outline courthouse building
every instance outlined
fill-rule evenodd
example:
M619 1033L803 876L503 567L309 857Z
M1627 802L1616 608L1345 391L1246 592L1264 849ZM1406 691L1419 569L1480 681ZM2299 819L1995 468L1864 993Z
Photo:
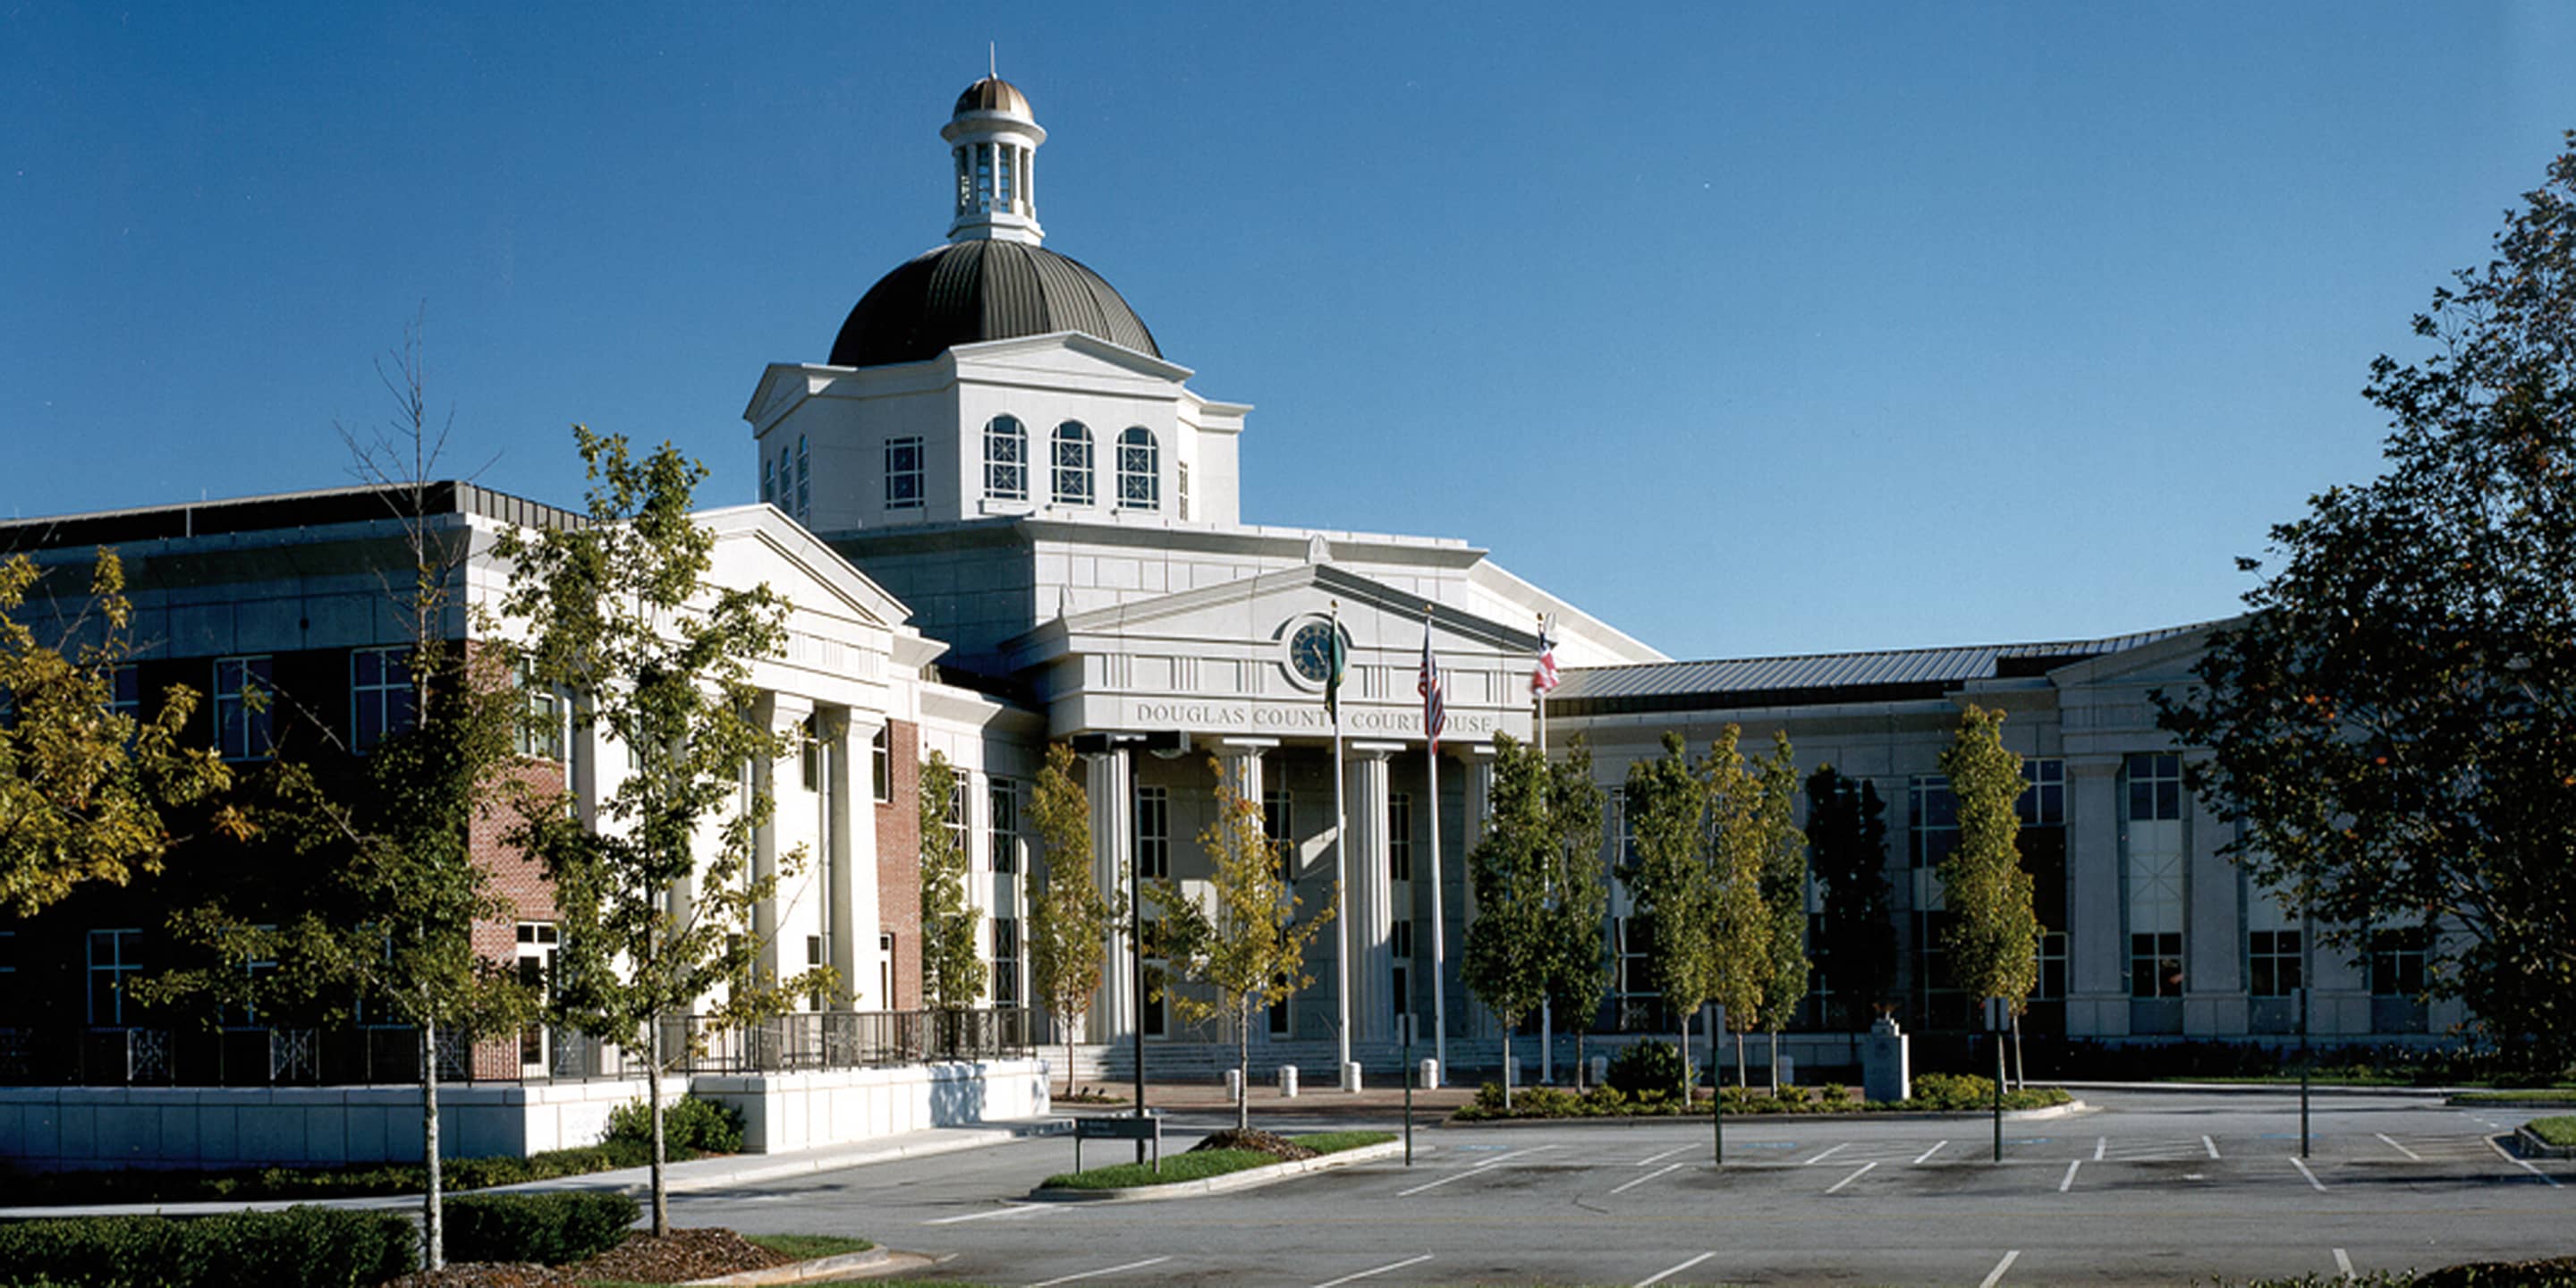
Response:
M1534 734L1530 677L1546 621L1566 680L1545 698L1549 740L1586 735L1612 803L1601 859L1619 861L1618 785L1669 729L1702 747L1727 723L1757 741L1785 729L1804 773L1823 763L1873 784L1889 805L1889 874L1902 954L1898 1016L1935 1031L1968 1023L1939 968L1936 864L1956 831L1936 759L1968 701L2007 710L2006 743L2027 758L2023 841L2048 931L2033 1029L2099 1039L2271 1039L2292 1031L2291 991L2313 984L2316 1032L2345 1039L2439 1031L2458 1016L2414 1003L2422 950L2400 936L2363 963L2312 952L2315 937L2219 856L2230 832L2181 788L2177 749L2154 725L2149 693L2186 684L2206 628L2186 625L2114 638L1760 659L1677 661L1513 573L1466 539L1244 524L1241 437L1256 430L1251 405L1209 397L1105 277L1043 244L1037 158L1047 135L1020 90L994 77L968 87L942 131L951 164L923 175L954 194L946 241L896 266L862 294L820 362L780 361L759 373L746 407L761 504L710 511L724 584L767 582L794 602L788 647L755 675L772 720L804 749L769 776L779 804L763 853L815 855L763 918L773 964L836 966L843 990L802 1004L820 1012L911 1010L920 1004L914 784L933 750L959 768L958 826L972 858L994 1006L1030 1005L1023 937L1031 879L1066 861L1201 884L1217 774L1258 800L1310 907L1348 871L1343 916L1315 948L1313 985L1262 1019L1254 1059L1328 1068L1343 1041L1376 1074L1392 1072L1400 1013L1445 1014L1452 1065L1491 1068L1501 1035L1457 979L1472 902L1462 873L1484 817L1496 737ZM248 683L293 696L274 709L362 744L387 718L385 651L403 643L376 576L400 551L381 496L356 489L0 524L0 547L68 565L113 542L135 572L141 692L177 678L215 695L203 732L228 755L261 756L289 723L224 705ZM133 1027L122 986L154 956L150 918L102 892L0 933L0 966L42 1017L99 1034ZM1138 1028L1174 1071L1222 1062L1160 1002L1138 1008L1123 941L1081 1035L1085 1065L1118 1069ZM1086 855L1040 854L1024 826L1035 768L1054 739L1083 746L1094 842ZM1618 995L1594 1017L1556 1017L1559 1031L1662 1027L1623 894L1613 892ZM565 521L546 506L459 484L435 492L435 518L484 549L502 525ZM617 761L570 734L530 755L553 762L585 803L613 784ZM519 883L520 925L492 932L494 950L541 958L554 933L541 886ZM1448 683L1435 789L1417 685L1426 639ZM1346 647L1340 781L1320 685L1333 631ZM504 574L484 558L466 575L481 596ZM525 1045L525 1073L543 1077L550 1053Z

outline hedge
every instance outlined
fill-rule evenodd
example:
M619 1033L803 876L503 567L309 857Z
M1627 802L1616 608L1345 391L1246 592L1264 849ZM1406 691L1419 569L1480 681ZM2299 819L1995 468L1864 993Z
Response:
M420 1236L407 1214L298 1207L272 1212L245 1212L190 1219L150 1216L125 1216L52 1219L0 1224L0 1284L48 1283L63 1288L159 1288L170 1283L215 1288L368 1288L418 1267Z
M460 1196L444 1203L445 1254L448 1260L470 1262L533 1262L569 1266L620 1244L641 1214L635 1200L621 1193L570 1191L565 1192Z

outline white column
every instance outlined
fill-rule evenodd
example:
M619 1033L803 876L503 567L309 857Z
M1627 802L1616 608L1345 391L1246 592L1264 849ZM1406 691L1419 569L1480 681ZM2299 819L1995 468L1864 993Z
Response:
M855 814L852 805L851 748L866 746L866 739L852 740L852 720L846 712L822 722L820 731L825 758L824 791L817 802L818 854L825 880L827 960L840 979L832 1000L835 1008L852 1009L865 982L859 971L872 958L877 930L875 911L872 814ZM862 843L871 859L862 867L857 858ZM859 900L862 885L867 893L864 911ZM871 825L858 826L861 817ZM856 878L865 871L865 882Z
M1086 755L1086 785L1092 825L1094 878L1100 891L1127 890L1127 868L1132 859L1133 802L1128 758L1121 752ZM1101 990L1090 1010L1093 1040L1107 1042L1131 1033L1135 1024L1133 961L1124 921L1108 931Z
M1351 884L1346 927L1354 973L1352 1000L1356 1040L1367 1042L1395 1041L1391 935L1394 916L1390 840L1390 753L1403 750L1402 743L1351 743L1353 788Z
M791 914L800 903L814 898L815 874L808 847L808 865L791 875L781 873L782 859L803 842L800 813L783 813L777 808L785 799L805 797L800 762L792 754L801 750L802 723L813 712L810 700L792 695L765 692L755 707L770 732L787 741L792 757L783 762L763 758L754 761L752 771L754 790L766 794L772 805L771 821L756 830L750 880L776 880L771 895L755 905L752 930L757 944L758 969L764 978L774 980L789 977L804 969L802 933ZM783 785L777 769L781 762L790 766Z
M1276 739L1249 738L1237 739L1222 739L1214 750L1221 774L1236 797L1260 807L1266 789L1263 753L1279 746ZM1256 1038L1266 1031L1266 1021L1257 1015L1254 1021Z

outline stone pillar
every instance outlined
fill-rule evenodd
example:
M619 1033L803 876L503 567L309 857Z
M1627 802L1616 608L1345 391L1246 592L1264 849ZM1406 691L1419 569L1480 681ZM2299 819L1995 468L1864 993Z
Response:
M824 719L819 730L825 755L824 792L817 804L817 822L822 840L817 850L823 867L828 928L826 934L827 960L840 980L832 1005L854 1010L863 982L874 978L873 960L878 924L874 882L853 879L856 871L874 872L874 828L856 824L852 804L852 748L864 749L873 738L874 726L855 740L853 714L845 711Z
M1126 871L1132 859L1133 808L1131 770L1126 752L1113 751L1086 755L1086 793L1092 825L1094 880L1102 892L1127 890ZM1108 1042L1129 1034L1137 1021L1134 1004L1134 962L1124 921L1107 933L1101 992L1090 1009L1092 1041Z
M1399 1038L1394 1026L1392 923L1398 914L1393 902L1390 832L1390 753L1402 750L1402 743L1350 743L1351 784L1347 793L1351 827L1349 858L1351 888L1345 895L1345 927L1353 967L1352 1008L1355 1042L1392 1042Z
M2121 802L2117 788L2120 756L2069 757L2067 866L2070 972L2067 1024L2068 1036L2120 1036L2128 1033L2128 975L2120 850Z
M778 880L771 896L754 906L752 923L760 975L769 981L789 977L805 969L802 932L783 924L781 912L812 896L817 874L810 864L790 877L780 877L780 861L802 841L802 813L781 813L776 807L785 799L805 797L798 760L779 761L762 758L752 762L753 787L772 802L771 821L755 831L750 877L754 881ZM801 751L802 724L814 709L809 699L773 692L760 695L753 711L771 733L786 740L789 748ZM777 770L781 762L792 766L783 789Z
M1229 738L1221 740L1213 750L1222 779L1237 797L1259 806L1266 788L1264 753L1279 746L1276 739L1258 738ZM1253 1020L1255 1042L1261 1041L1268 1032L1267 1016L1257 1014Z

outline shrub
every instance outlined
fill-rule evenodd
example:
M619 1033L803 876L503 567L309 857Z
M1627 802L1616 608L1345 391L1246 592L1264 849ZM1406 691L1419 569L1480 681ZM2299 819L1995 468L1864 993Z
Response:
M481 1262L539 1262L553 1266L579 1262L617 1245L641 1215L635 1200L621 1193L568 1191L544 1193L460 1196L445 1204L445 1252L450 1260Z
M715 1154L736 1153L741 1148L744 1125L743 1114L729 1105L691 1095L668 1103L664 1108L665 1151L674 1154L683 1149ZM612 1109L602 1144L613 1146L623 1143L641 1147L646 1152L634 1166L649 1160L651 1133L649 1109L641 1098Z
M202 1285L206 1288L268 1288L273 1285L309 1285L313 1288L368 1288L418 1267L419 1237L407 1214L297 1207L275 1212L245 1212L185 1220L153 1216L90 1217L0 1224L0 1265L13 1282L46 1282L65 1288L151 1288L166 1284Z
M1674 1044L1658 1040L1649 1040L1628 1046L1613 1057L1608 1066L1605 1078L1607 1085L1631 1097L1639 1097L1651 1094L1674 1095L1690 1074L1685 1058Z

